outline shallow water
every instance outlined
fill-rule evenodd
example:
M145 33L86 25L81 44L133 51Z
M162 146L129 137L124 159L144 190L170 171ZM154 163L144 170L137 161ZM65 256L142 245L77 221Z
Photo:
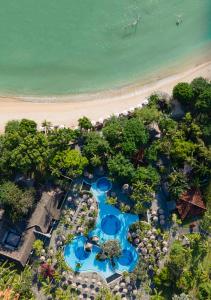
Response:
M103 89L116 87L133 82L142 78L159 75L160 69L164 66L170 67L181 60L200 52L211 40L211 0L96 0L9 0L0 0L1 7L0 14L0 94L43 95L64 94L95 91Z

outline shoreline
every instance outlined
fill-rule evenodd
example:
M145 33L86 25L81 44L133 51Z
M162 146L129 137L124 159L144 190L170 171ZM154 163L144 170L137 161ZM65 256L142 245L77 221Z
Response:
M154 92L158 92L171 93L174 86L180 81L190 82L195 78L201 76L211 81L211 60L194 66L192 67L161 79L155 80L145 85L138 83L120 88L100 92L91 94L84 94L64 96L40 97L0 96L0 131L2 132L7 121L14 119L19 119L26 118L35 120L40 125L42 121L46 119L52 122L53 125L64 125L68 127L73 127L77 125L77 120L84 115L88 117L95 122L101 118L105 118L112 114L127 110L140 104L149 96Z

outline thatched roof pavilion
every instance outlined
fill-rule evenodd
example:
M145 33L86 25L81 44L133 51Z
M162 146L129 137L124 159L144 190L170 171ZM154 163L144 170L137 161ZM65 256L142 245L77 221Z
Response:
M200 215L205 212L206 208L204 201L203 201L201 193L199 189L195 189L193 188L186 192L181 194L176 206L178 210L180 216L183 221L187 216L196 216Z
M18 264L19 266L24 267L28 260L32 249L33 242L38 238L40 239L45 238L50 238L51 235L52 225L54 221L59 220L60 214L60 210L61 202L63 198L63 193L59 190L55 190L57 191L43 192L42 196L30 218L30 219L21 221L16 224L12 224L5 215L3 210L0 214L0 257L10 260Z

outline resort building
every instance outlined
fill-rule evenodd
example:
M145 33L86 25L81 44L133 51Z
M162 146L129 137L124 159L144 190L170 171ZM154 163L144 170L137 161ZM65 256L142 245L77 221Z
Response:
M42 240L46 240L50 238L53 229L56 223L60 219L61 208L64 196L63 192L60 190L52 190L47 192L43 192L41 198L36 207L29 220L24 220L15 224L11 224L11 223L5 215L4 211L0 209L0 257L14 262L21 267L25 266L30 256L34 242L37 238Z

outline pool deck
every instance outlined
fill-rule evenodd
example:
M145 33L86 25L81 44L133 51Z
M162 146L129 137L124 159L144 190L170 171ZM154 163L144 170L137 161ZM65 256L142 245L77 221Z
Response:
M97 272L105 278L107 278L112 275L116 273L121 273L125 271L131 272L135 267L137 263L138 259L138 254L133 246L129 243L127 239L127 235L130 225L138 221L139 220L138 216L131 214L123 213L115 207L111 205L106 204L106 199L107 195L106 191L99 190L96 182L92 184L91 190L94 196L97 201L99 206L95 229L89 233L89 237L97 236L99 239L99 243L103 243L109 240L118 240L122 248L124 254L120 257L121 258L115 260L115 267L112 266L109 260L104 261L100 261L96 260L96 255L101 249L97 246L93 246L92 250L85 259L82 254L81 258L76 251L78 249L83 249L84 245L88 239L83 236L79 236L74 239L72 243L68 244L65 248L64 256L67 263L72 269L81 272ZM120 226L116 232L111 230L111 232L104 232L102 227L102 220L111 215L115 220L115 216L120 222ZM129 254L132 258L132 262L127 262L128 257L124 258L124 255ZM76 266L79 262L81 265L78 270Z

